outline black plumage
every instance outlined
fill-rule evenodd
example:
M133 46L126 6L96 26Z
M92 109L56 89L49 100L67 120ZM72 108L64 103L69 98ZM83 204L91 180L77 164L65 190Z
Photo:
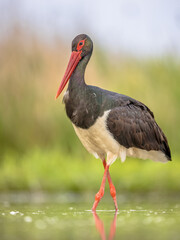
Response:
M148 107L142 103L130 97L112 92L96 87L86 85L84 87L85 91L81 94L77 94L73 95L70 88L68 88L69 94L68 100L64 102L66 102L66 111L68 116L75 125L80 128L87 129L92 126L96 122L97 118L102 116L106 110L111 110L109 114L106 122L107 128L113 136L115 140L123 146L127 148L133 147L149 151L152 150L158 151L162 151L166 156L168 160L171 160L171 155L167 140L167 139L161 129L156 122L154 118L154 115Z

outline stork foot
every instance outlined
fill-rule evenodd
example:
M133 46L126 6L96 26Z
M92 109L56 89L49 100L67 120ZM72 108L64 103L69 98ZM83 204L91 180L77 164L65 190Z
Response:
M115 211L118 211L118 207L116 197L116 191L115 187L112 182L109 170L108 168L107 175L108 180L110 191L110 193L113 199L115 206ZM104 168L106 168L107 164L106 165L106 161L104 158L103 163Z
M109 185L110 189L110 193L113 199L115 207L115 210L118 211L118 207L116 197L116 191L115 187L112 183L112 181Z
M98 206L99 203L104 194L104 189L103 188L99 190L99 191L95 196L95 200L93 206L92 211L95 211L97 206Z
M93 212L97 210L96 209L100 201L104 194L105 185L107 174L109 167L107 164L105 168L104 174L101 185L99 192L95 195L95 199L92 209Z

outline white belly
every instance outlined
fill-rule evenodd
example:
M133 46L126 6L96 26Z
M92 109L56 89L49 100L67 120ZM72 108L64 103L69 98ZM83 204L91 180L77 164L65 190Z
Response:
M73 126L77 135L84 146L87 150L97 158L99 157L100 159L104 160L107 154L107 162L109 165L113 163L116 159L117 157L121 157L121 161L124 162L126 158L126 156L136 157L144 159L151 159L155 161L167 162L167 160L164 154L160 151L153 151L155 150L148 151L136 148L128 148L128 149L118 143L113 137L111 133L107 130L106 125L106 120L110 111L111 110L109 110L105 112L103 116L98 118L93 126L92 126L88 129L84 129L77 127L73 124Z

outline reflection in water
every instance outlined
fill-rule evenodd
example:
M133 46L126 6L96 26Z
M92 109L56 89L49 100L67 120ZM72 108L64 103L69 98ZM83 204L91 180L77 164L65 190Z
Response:
M95 223L96 227L100 234L102 240L106 240L105 230L104 228L104 224L103 222L99 217L96 212L92 212L95 220ZM115 213L112 223L111 224L111 225L109 233L109 237L108 240L113 240L115 235L116 228L117 212L116 210Z

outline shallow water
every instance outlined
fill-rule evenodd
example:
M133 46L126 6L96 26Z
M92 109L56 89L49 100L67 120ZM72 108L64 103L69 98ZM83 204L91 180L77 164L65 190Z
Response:
M118 198L119 210L115 215L114 207L111 199L105 197L100 204L96 213L93 214L90 209L92 204L92 200L91 196L86 197L69 195L50 195L37 197L25 194L12 194L7 196L0 194L0 240L16 239L20 240L27 239L42 240L51 239L111 239L169 239L180 239L180 205L178 197L156 197L156 195L146 198L142 196L121 196Z

